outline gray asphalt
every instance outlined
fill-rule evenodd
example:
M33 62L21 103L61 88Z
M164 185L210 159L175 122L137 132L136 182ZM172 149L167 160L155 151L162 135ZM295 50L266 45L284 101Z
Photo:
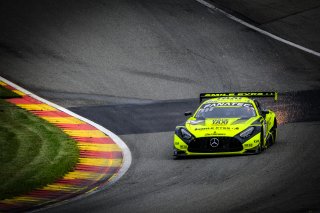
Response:
M53 209L49 212L180 212L300 212L305 212L319 210L319 179L318 164L320 156L313 151L317 149L317 139L320 135L318 130L320 123L311 123L288 124L279 128L278 143L262 154L254 156L203 158L180 160L173 160L171 155L172 149L172 132L161 133L130 135L122 136L131 149L133 156L133 164L126 175L117 183L108 190L76 202ZM300 142L307 141L308 145Z
M310 93L317 94L320 88L320 62L318 58L258 34L191 0L83 1L62 1L36 0L26 1L0 1L0 75L21 85L43 97L93 118L99 118L105 125L111 119L105 111L112 109L113 116L119 111L119 118L124 117L119 110L131 105L145 107L159 102L172 103L165 107L174 107L173 117L177 122L178 103L197 98L200 92L213 91L217 92L243 90L276 90L283 94ZM318 105L306 98L297 105L294 94L288 103L278 113L280 119L292 114L302 115L298 123L284 123L279 129L279 142L261 155L251 156L190 159L184 160L172 160L172 131L161 128L145 133L131 123L123 126L130 134L122 132L120 136L128 145L132 152L133 162L127 174L108 190L97 193L92 196L49 210L53 212L174 212L180 211L193 212L246 212L269 211L303 212L320 210L319 197L320 187L319 156L316 151L319 137L319 120L304 119L301 103L311 106L313 115L319 116ZM136 107L135 112L140 114L144 111ZM168 125L162 120L159 125ZM160 111L151 110L155 115ZM185 109L185 105L181 109L181 115ZM132 113L136 119L140 116Z
M208 1L234 15L278 36L306 47L319 52L320 50L320 25L318 24L320 20L320 2L317 0L307 0L303 1L297 0L263 0L265 1L257 0L210 0Z

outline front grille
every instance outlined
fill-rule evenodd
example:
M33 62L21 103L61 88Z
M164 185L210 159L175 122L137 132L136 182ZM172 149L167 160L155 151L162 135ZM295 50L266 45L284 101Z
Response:
M212 147L210 144L210 140L214 137L205 137L203 138L198 138L191 142L190 143L188 147L188 151L191 152L205 153L224 152L234 152L241 151L243 148L242 143L241 145L240 141L235 138L231 137L216 137L219 141L219 145L216 147Z

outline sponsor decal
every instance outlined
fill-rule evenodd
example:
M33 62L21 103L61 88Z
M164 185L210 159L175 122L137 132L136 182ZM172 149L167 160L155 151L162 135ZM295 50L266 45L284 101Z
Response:
M200 131L207 130L239 130L239 127L235 127L234 129L234 127L224 126L217 126L215 127L207 127L199 128L195 128L195 131L199 131L200 129Z
M223 133L219 133L213 132L215 133L207 133L204 135L208 137L213 136L223 136L227 134Z
M230 130L234 129L230 127L218 126L220 127L215 127L216 130Z
M218 98L218 100L240 100L243 98L241 97L222 97Z
M227 125L229 121L227 120L229 119L213 119L212 122L212 124L220 125L219 124Z
M274 97L276 101L277 99L277 93L275 92L235 92L231 93L201 93L200 96L200 100L204 99L205 98L210 98L229 97L235 98L233 97Z
M250 96L272 96L276 94L273 92L244 92L242 93L208 93L203 96L206 97L226 97L243 96L243 97Z
M207 109L208 108L225 106L236 107L252 107L252 104L248 103L236 102L218 102L214 103L211 103L203 105L203 109Z

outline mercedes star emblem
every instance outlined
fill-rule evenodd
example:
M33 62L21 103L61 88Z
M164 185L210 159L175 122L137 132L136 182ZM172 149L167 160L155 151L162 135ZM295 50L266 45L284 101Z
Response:
M218 138L212 138L210 141L210 146L214 148L218 147L219 146L219 142Z

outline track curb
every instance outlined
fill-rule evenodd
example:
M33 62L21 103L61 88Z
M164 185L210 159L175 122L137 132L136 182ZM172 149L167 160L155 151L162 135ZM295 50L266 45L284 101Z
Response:
M79 199L109 187L123 176L130 166L132 159L130 150L124 142L115 134L96 123L72 112L71 111L42 98L0 76L0 84L18 94L21 95L21 98L14 98L7 101L25 109L62 129L65 133L75 140L80 151L80 156L79 161L74 171L68 173L61 179L40 189L36 189L28 194L0 201L0 211L34 211L59 205L74 200Z

